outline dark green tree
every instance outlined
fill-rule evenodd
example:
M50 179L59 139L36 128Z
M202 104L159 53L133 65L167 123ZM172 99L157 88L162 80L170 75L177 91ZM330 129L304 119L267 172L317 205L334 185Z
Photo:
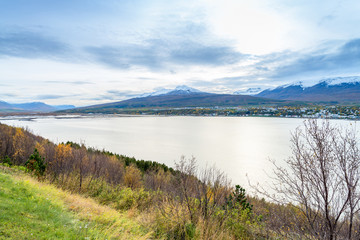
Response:
M35 147L34 152L29 158L25 164L26 168L31 172L32 172L39 178L44 175L46 169L46 165L43 157L41 157L37 149Z
M240 186L241 185L237 185L236 184L235 189L226 199L226 206L230 209L236 208L240 207L243 210L248 210L249 213L251 213L252 209L253 206L248 202L245 189Z

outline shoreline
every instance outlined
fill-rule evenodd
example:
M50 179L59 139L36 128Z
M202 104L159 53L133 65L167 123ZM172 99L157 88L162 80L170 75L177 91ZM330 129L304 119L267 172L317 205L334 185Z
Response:
M309 116L304 117L302 116L276 116L254 115L207 115L209 114L201 115L189 114L185 115L175 114L119 114L95 113L42 113L37 113L15 114L10 113L4 115L0 114L0 121L16 120L21 121L32 121L36 119L43 118L66 119L92 118L103 118L134 117L211 117L215 118L220 117L239 118L243 117L246 118L250 117L259 118L274 118L297 119L318 119L341 120L349 120L356 121L360 120L360 117L335 117L313 116L315 117Z

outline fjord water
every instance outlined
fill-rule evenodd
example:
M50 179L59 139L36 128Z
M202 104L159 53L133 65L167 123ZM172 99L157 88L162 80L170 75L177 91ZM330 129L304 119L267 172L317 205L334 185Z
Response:
M109 116L95 116L93 117L38 117L27 121L23 119L1 120L2 123L17 126L26 127L34 133L57 143L69 141L82 142L89 146L102 149L140 159L156 161L173 167L175 162L183 155L188 158L194 156L200 166L213 165L225 172L234 184L248 185L247 177L253 183L261 183L269 182L273 167L269 159L275 160L280 165L291 155L290 142L291 132L303 124L304 119L248 117L187 117L171 116L167 117L149 116L138 117L134 116L119 117ZM335 124L346 126L351 125L352 121L340 120L330 120Z

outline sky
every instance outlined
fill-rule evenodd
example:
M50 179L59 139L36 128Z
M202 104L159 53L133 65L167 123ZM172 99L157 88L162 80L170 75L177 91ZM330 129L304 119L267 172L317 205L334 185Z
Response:
M164 88L174 88L179 85L186 85L203 91L217 93L231 93L252 88L267 89L294 82L302 81L307 84L312 84L326 78L354 76L360 76L360 0L348 0L217 0L84 0L0 0L0 100L14 103L39 101L54 105L67 104L81 106L122 100Z

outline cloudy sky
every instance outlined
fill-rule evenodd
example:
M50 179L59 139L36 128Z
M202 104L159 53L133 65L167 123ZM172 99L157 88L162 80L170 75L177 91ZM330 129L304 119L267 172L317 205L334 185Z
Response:
M297 0L208 0L62 0L0 0L0 101L17 102L41 101L50 104L73 104L77 106L120 100L162 88L172 88L183 84L205 91L219 93L228 93L253 87L267 88L298 81L309 83L332 77L360 75L360 0Z

